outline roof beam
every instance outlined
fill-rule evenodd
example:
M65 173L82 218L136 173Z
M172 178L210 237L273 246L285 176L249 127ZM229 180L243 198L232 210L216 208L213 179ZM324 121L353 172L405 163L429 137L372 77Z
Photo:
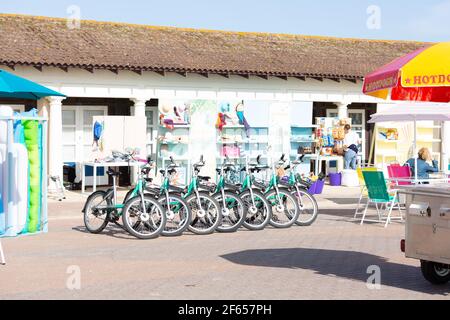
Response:
M207 72L200 72L202 73L197 73L200 75L206 78L209 78L209 73Z
M116 74L118 74L119 71L118 68L109 68L108 70Z
M345 80L356 84L357 83L357 79L345 79Z
M251 78L250 77L250 75L248 74L240 74L238 75L247 79Z
M59 66L57 67L67 73L68 71L68 67L66 66Z
M304 76L295 76L295 78L303 81L306 81L306 77Z
M6 66L13 70L15 70L15 64L13 63L9 63L4 65L6 65Z
M183 71L185 72L175 72L178 74L184 77L187 77L187 72Z
M162 76L166 76L166 74L164 70L153 70L154 72Z
M42 72L43 67L41 67L43 66L39 64L37 65L33 65L33 67L41 72Z
M142 75L142 70L140 69L133 69L129 70L139 75Z
M220 73L218 74L226 78L230 78L230 74L228 73Z
M286 81L288 80L288 77L286 76L276 76L276 77Z
M340 83L341 82L340 78L328 78L329 80Z
M83 67L83 69L91 73L94 73L94 68L91 66L85 66L87 67Z
M322 77L311 77L311 78L321 82L325 81L324 80L324 78Z
M270 77L266 74L262 75L256 75L259 77L263 79L268 80L269 78Z

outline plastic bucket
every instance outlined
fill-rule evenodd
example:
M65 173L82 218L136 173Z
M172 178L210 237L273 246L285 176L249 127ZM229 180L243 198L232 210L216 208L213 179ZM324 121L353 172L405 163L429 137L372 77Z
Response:
M333 186L341 186L342 178L342 177L341 173L330 173L329 175L330 185Z
M316 182L312 184L308 190L308 192L312 195L316 194L316 190L317 182Z
M315 194L319 194L318 195L322 194L325 184L325 181L321 180L319 180L315 183L316 185L315 190Z

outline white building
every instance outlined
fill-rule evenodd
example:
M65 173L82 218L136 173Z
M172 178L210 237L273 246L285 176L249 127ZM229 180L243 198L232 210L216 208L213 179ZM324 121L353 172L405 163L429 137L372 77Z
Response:
M81 163L92 145L91 130L93 115L125 115L148 116L148 146L155 143L155 131L158 124L157 107L159 99L188 99L264 101L271 102L270 108L279 108L300 102L312 106L313 114L304 115L312 120L316 116L337 115L342 118L350 116L365 139L363 157L368 157L373 128L367 124L370 114L376 113L378 101L361 93L363 76L386 63L423 45L417 42L379 41L286 35L212 31L169 28L90 21L81 21L80 28L73 28L62 19L16 15L0 15L0 67L66 94L67 98L48 98L37 102L1 100L0 105L12 105L17 109L37 108L49 117L49 174L62 176L63 162Z

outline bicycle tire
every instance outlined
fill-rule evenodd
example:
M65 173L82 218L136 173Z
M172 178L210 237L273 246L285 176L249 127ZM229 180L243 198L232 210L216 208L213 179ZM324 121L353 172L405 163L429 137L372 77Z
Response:
M231 192L225 192L225 201L230 198L236 201L239 218L234 220L233 217L225 216L222 210L222 218L216 230L221 233L232 233L237 231L243 224L246 218L247 210L242 199L238 195ZM222 195L223 194L219 193L214 196L217 201L218 201L219 205L222 205ZM225 226L226 220L231 222L229 227ZM226 208L229 210L231 208Z
M258 212L253 214L250 210L249 204L251 204L251 202L246 203L245 198L251 197L250 191L248 190L240 194L241 199L246 207L247 211L247 215L245 220L243 226L249 230L253 231L257 231L262 230L269 224L271 217L272 213L271 208L269 203L265 197L264 194L256 190L252 191L260 206L264 206L263 217L261 223L254 224L254 222L259 215Z
M293 209L295 210L292 215L291 212L287 212L287 202L283 206L283 212L278 212L277 203L275 203L275 211L272 204L272 214L269 224L274 227L281 229L288 228L295 224L295 223L299 217L300 210L297 199L287 190L280 188L279 193L280 196L286 197L286 202L289 200L294 207ZM276 192L277 191L273 190L266 194L266 199L268 199L271 204L270 197L275 196L276 200ZM285 215L289 221L284 223L276 221L276 217L277 219L281 215L283 219Z
M96 228L91 226L89 222L89 215L91 212L91 208L93 204L93 202L96 198L100 197L105 201L107 206L111 206L113 204L112 203L111 199L105 199L106 193L105 191L96 191L90 195L86 201L85 205L83 209L83 218L85 227L90 233L94 234L98 234L102 232L106 227L108 224L110 220L110 210L106 209L105 208L106 214L106 215L99 227Z
M317 219L319 213L317 201L313 195L307 191L300 188L299 193L304 195L307 199L311 200L313 213L311 214L311 218L310 218L305 221L301 220L303 216L302 216L304 209L302 204L300 203L301 197L300 198L298 202L300 211L299 214L298 218L295 224L299 226L311 226ZM293 190L291 193L293 196L297 198L297 191Z
M157 200L152 197L148 195L144 195L144 202L151 204L152 206L149 213L148 221L141 221L142 217L140 216L138 221L134 223L131 222L129 218L131 216L132 206L140 203L142 208L142 201L141 196L137 196L130 199L125 203L122 213L122 221L125 228L129 233L139 239L147 240L152 239L159 237L163 230L165 226L166 222L166 215L165 211L161 205ZM151 233L143 233L136 231L137 227L143 225L148 228L152 226L153 223L154 229ZM159 219L157 226L155 223L155 219L152 219L155 212L160 215L155 218Z
M212 204L213 208L213 214L208 214L210 213L209 209L204 218L196 216L198 210L195 210L197 197L195 193L186 198L186 201L190 207L192 216L192 220L188 227L189 231L195 234L200 235L206 235L214 233L221 221L221 209L219 203L212 197L206 192L202 191L198 193L201 199L205 200L209 202L209 207L210 209ZM199 225L203 224L207 226L206 228L202 229L195 226ZM214 220L211 219L212 216Z
M162 230L162 235L168 237L174 237L182 235L188 228L190 224L191 220L191 211L188 205L184 199L179 195L173 194L169 194L169 202L172 198L175 203L179 203L184 209L184 213L183 221L173 230L172 226L177 224L173 222L175 217L171 217L167 216L169 214L168 209L166 198L164 195L159 198L158 197L158 201L162 206L165 211L166 215L167 219L166 221L166 225L163 231ZM170 209L171 204L169 204Z

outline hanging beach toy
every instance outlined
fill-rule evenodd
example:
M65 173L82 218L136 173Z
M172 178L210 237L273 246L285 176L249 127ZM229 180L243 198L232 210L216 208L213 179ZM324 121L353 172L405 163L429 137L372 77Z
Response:
M244 115L244 102L242 101L235 108L237 116L239 120L239 123L240 125L244 125L246 132L247 137L251 136L250 135L250 128L251 128L246 119Z

